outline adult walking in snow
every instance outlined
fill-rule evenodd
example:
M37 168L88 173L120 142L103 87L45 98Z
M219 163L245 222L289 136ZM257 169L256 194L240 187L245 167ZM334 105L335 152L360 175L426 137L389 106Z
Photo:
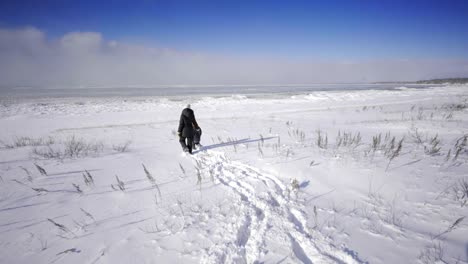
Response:
M193 140L194 136L197 131L201 131L196 121L194 113L189 103L186 108L182 112L180 118L178 130L179 141L184 151L192 154L192 149L194 149L194 144Z

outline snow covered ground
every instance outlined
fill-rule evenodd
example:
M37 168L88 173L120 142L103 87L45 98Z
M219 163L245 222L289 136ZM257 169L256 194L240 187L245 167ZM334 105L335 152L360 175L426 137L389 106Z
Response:
M425 89L402 88L394 90L320 91L292 96L257 96L253 98L240 95L218 97L198 96L165 98L161 97L99 98L74 97L68 98L0 99L0 263L468 263L468 86L449 86ZM182 153L176 135L179 113L187 103L191 103L203 132L202 141L204 148L190 157Z

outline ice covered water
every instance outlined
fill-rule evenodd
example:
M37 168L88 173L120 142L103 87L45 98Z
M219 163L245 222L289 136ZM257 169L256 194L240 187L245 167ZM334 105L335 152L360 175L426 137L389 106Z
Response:
M267 94L298 94L319 91L361 90L392 90L406 88L426 88L430 85L414 84L404 84L388 83L386 84L319 84L297 85L207 85L193 86L189 85L169 86L147 86L125 87L60 87L0 87L0 94L2 97L23 98L39 98L43 97L52 98L79 97L136 97L147 96L170 97L202 95L213 95L242 94L252 96L256 94L266 95Z

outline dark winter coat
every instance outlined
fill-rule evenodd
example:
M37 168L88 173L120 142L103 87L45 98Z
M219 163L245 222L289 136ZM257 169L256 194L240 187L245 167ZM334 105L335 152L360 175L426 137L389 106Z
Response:
M183 137L188 138L192 138L194 135L194 129L198 129L199 127L196 121L195 116L193 110L189 108L185 108L182 112L180 118L178 130L178 133Z

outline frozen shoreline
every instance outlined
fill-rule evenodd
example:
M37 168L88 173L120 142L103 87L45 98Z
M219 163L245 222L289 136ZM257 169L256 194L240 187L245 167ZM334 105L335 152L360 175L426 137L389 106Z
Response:
M107 98L111 97L116 98L132 98L155 97L159 98L163 97L176 100L181 97L187 96L194 97L206 96L223 97L238 94L250 97L262 97L271 96L280 97L290 95L298 95L312 92L343 91L378 90L419 89L434 87L443 87L444 85L389 83L383 84L321 84L299 85L226 85L196 86L171 86L149 87L111 87L89 88L67 87L68 88L50 87L19 87L15 88L7 87L0 88L0 96L12 99L41 99L64 98Z

